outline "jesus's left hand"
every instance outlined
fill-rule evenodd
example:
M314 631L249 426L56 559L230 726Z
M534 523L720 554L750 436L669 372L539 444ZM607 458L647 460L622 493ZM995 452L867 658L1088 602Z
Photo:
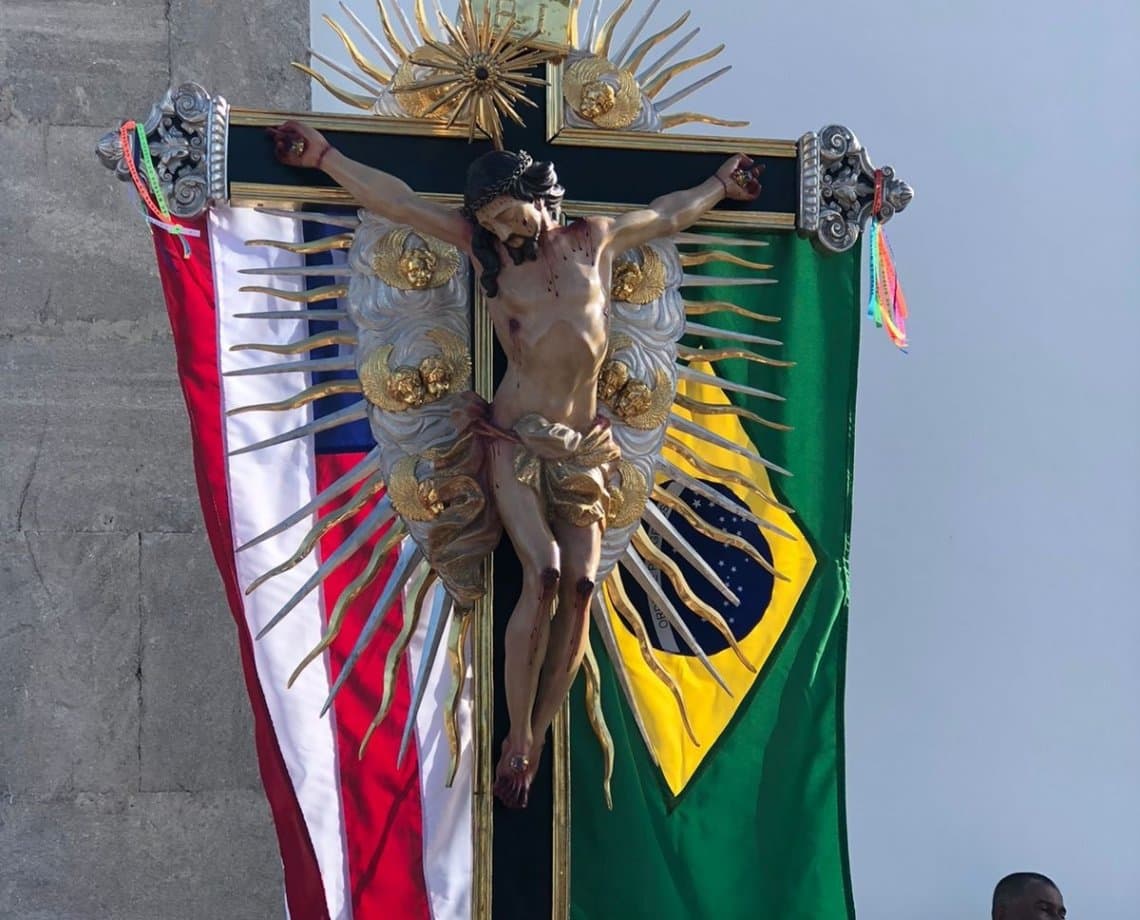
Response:
M755 164L753 160L744 154L738 154L728 159L715 175L724 187L727 199L743 201L753 201L760 195L761 189L759 178L764 169L764 164Z

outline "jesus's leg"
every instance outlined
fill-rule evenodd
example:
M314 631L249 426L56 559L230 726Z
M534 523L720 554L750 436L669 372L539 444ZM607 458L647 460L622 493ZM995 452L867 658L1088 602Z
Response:
M551 625L550 634L531 721L535 747L531 760L536 764L548 729L556 713L565 699L580 666L588 639L589 619L589 606L594 592L601 547L601 528L598 524L588 527L577 527L556 520L553 530L560 549L562 573L558 607Z
M504 685L510 724L496 771L495 794L508 807L524 807L533 773L532 752L534 745L531 724L540 671L546 654L551 621L557 600L560 578L559 548L546 522L544 508L536 493L515 478L513 466L515 444L500 440L492 443L491 454L493 487L500 516L522 565L523 579L521 594L506 627Z

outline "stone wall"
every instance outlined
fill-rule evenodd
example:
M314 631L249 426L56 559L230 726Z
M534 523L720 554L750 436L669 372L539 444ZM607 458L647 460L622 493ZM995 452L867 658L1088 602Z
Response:
M192 78L242 106L307 109L308 84L287 62L301 58L308 40L308 4L302 0L247 4L202 0L3 0L0 12L0 660L0 916L6 920L262 920L283 915L279 858L254 759L251 722L230 618L203 531L190 459L188 430L148 231L131 197L94 156L94 143L124 117L143 118L168 86Z

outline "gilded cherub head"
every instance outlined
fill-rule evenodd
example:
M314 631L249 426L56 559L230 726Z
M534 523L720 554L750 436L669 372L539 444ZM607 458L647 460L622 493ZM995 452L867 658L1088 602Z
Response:
M405 250L399 261L400 273L412 289L420 290L431 285L438 262L437 256L427 248L417 247Z
M642 268L637 263L629 260L624 260L614 263L612 271L611 295L614 300L623 301L629 301L636 293L642 282Z
M603 367L599 375L597 389L599 399L604 402L609 402L626 384L630 378L630 369L624 362L616 360L609 360Z
M613 409L619 418L627 419L636 417L646 412L652 406L652 392L644 382L637 380L632 380L624 386L613 405Z
M583 86L578 110L582 117L592 121L613 110L617 100L616 90L613 86L602 80L595 80Z
M389 397L410 407L418 407L423 405L425 401L425 387L419 369L407 366L401 366L391 373L387 382L387 389Z
M437 517L445 510L445 506L438 491L435 480L430 477L417 483L418 495L421 503L426 511L430 513L433 517Z
M421 360L420 369L420 375L429 399L433 401L447 395L451 387L451 376L449 367L446 361L439 355L433 355Z

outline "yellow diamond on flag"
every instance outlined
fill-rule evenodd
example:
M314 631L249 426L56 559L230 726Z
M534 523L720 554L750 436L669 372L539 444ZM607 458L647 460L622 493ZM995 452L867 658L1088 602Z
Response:
M792 516L740 486L724 482L696 467L682 451L665 446L664 458L689 476L719 491L728 490L755 515L789 536L781 536L772 529L758 530L749 522L754 538L762 532L770 560L779 577L773 578L757 563L739 551L705 540L704 557L742 602L736 609L723 600L720 611L732 628L743 655L756 669L751 671L729 647L708 655L732 693L725 693L697 658L670 640L669 628L657 614L650 617L660 639L653 654L680 689L696 741L689 737L673 693L645 662L635 637L614 608L613 589L608 583L603 596L621 657L628 673L633 702L643 722L647 743L672 793L677 796L686 786L764 670L764 665L790 620L816 563L816 556ZM750 459L673 429L669 434L708 468L717 467L737 473L767 495L774 495L766 467ZM676 406L674 411L743 448L758 453L735 414L696 415ZM681 380L677 392L705 404L729 405L730 401L720 387ZM713 527L723 528L724 509L690 495L693 509ZM658 484L677 494L680 487L659 474ZM736 590L763 581L764 591ZM691 368L713 374L712 366L693 363ZM634 597L644 606L644 594Z

